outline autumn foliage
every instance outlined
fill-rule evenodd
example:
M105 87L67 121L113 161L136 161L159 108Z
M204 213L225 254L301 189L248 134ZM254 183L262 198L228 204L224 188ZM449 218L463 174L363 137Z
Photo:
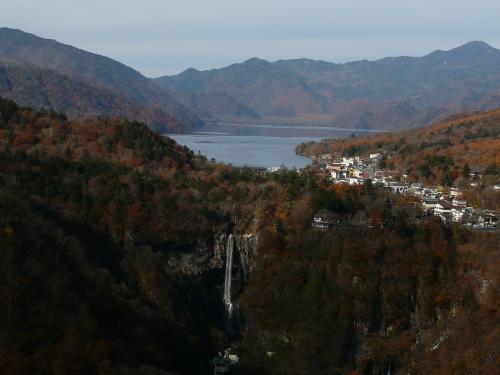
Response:
M310 170L268 173L209 162L166 137L159 136L141 124L118 119L70 121L62 114L20 108L10 101L0 100L0 372L8 374L144 374L157 373L202 374L209 371L209 359L224 348L223 322L219 319L222 299L223 269L181 277L172 265L172 259L194 258L197 264L213 251L215 238L222 233L257 234L256 264L240 297L240 308L249 323L239 345L240 363L234 374L345 374L428 373L494 373L498 360L498 233L481 234L444 226L438 219L424 216L411 196L393 194L368 182L356 187L332 185ZM327 212L333 223L329 230L319 231L310 225L317 212ZM429 156L429 168L447 165L448 158Z

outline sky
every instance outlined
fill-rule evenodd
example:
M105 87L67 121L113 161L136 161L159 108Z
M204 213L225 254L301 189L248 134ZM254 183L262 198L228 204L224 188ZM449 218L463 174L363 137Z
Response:
M148 77L175 74L192 67L202 70L221 67L253 57L259 57L270 61L302 57L337 62L405 55L421 56L437 49L449 49L473 40L483 40L496 48L500 48L500 0L494 0L226 0L0 0L0 26L15 28L113 58L136 69Z

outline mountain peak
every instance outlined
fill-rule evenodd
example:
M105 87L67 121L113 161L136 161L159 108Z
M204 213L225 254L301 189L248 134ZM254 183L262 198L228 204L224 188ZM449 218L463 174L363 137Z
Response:
M253 57L243 62L243 64L268 64L270 63L266 60L259 58L255 57Z
M181 74L185 76L192 76L197 75L201 72L200 71L194 68L190 67L182 72Z
M7 34L7 33L12 34L27 34L27 33L19 29L10 28L6 27L0 27L0 33Z
M481 61L497 61L500 57L500 50L497 49L482 41L471 41L469 42L457 47L446 51L440 50L434 51L428 56L432 58L436 58L439 60L446 59L447 63L452 63L452 62L460 64L465 63L469 63Z
M471 41L464 44L463 46L457 48L472 48L491 49L495 49L485 42L475 40L477 41Z
M7 42L26 42L35 40L39 39L41 40L42 38L36 36L36 35L22 31L23 30L4 27L0 27L0 41L3 40Z
M482 41L471 41L463 45L450 50L449 52L453 53L470 54L487 54L491 53L500 52L497 49Z

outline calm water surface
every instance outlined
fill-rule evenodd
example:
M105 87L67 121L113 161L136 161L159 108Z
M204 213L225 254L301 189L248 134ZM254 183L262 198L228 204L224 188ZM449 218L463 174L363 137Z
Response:
M192 134L174 134L169 136L179 143L188 147L196 153L200 153L210 159L214 158L220 162L229 163L236 166L242 166L263 167L267 168L283 166L290 168L302 168L310 163L310 159L295 154L295 147L302 142L317 141L327 138L348 137L354 131L321 127L258 125L210 124Z

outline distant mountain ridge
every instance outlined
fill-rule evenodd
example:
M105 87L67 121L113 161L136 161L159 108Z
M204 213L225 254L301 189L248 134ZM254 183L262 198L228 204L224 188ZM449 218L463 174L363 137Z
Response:
M218 120L222 112L226 117L253 119L261 118L256 112L224 93L200 94L193 92L175 90L169 91L161 88L152 81L133 69L114 60L48 39L44 39L19 30L0 28L0 61L10 64L25 65L55 72L67 76L81 84L100 90L97 99L114 94L122 97L121 99L108 100L106 105L100 106L99 114L117 115L125 113L128 117L147 122L157 130L179 131L179 124L187 130L199 127L202 123L201 117L205 120ZM82 106L89 110L85 104L75 102L75 106L58 106L54 108L73 114L88 114L88 110L83 112L76 110ZM37 101L24 101L19 95L10 97L25 105L37 107ZM128 99L130 110L115 106L112 102L123 101L124 97ZM46 101L55 104L59 101L49 97L57 93L48 92ZM176 120L174 125L164 118L171 118ZM3 90L0 94L8 97L10 93ZM90 107L91 113L95 109Z
M122 116L144 122L159 132L186 132L202 126L205 121L335 125L335 127L394 130L423 126L456 113L488 110L500 107L500 51L483 42L471 42L448 51L435 51L423 57L389 57L374 61L359 61L341 64L305 59L281 60L273 62L255 58L223 68L201 71L191 68L178 75L149 79L133 69L112 59L14 29L0 28L0 95L13 99L21 104L38 108L44 107L66 112L73 117Z
M130 118L146 123L153 129L159 131L182 132L186 130L185 125L180 119L175 118L156 108L148 107L139 104L135 101L124 96L116 94L108 90L97 88L86 83L52 71L40 69L29 65L18 65L0 62L0 93L4 96L30 107L37 108L55 109L64 112L71 117L76 117L92 118L104 116L112 116Z
M80 99L100 102L98 114L107 115L123 114L138 120L151 119L150 125L160 131L184 131L201 126L203 122L198 117L163 90L135 70L109 58L78 49L74 47L17 30L6 28L0 28L0 60L4 66L17 66L16 80L10 81L11 89L7 91L0 91L0 94L17 100L24 105L37 105L38 99L24 100L24 96L11 96L12 91L28 90L33 83L30 79L21 79L21 74L29 78L37 68L37 76L44 75L43 85L39 85L36 92L39 99L42 92L46 97L43 101L55 105L54 109L66 111L71 114L84 115L96 109L80 102ZM73 80L71 84L77 91L86 91L92 98L79 97L78 93L72 98L66 101L62 107L57 99L67 88L58 86L56 82L69 84L67 80ZM18 86L22 82L26 84L30 82L26 87ZM107 97L105 103L100 99ZM76 87L81 85L81 90Z
M226 93L254 110L266 120L272 122L333 123L342 127L385 129L394 129L424 125L457 112L491 109L500 106L498 95L500 91L500 51L483 42L474 41L448 51L435 51L423 57L389 57L374 61L359 61L341 64L305 59L283 60L271 62L255 58L223 68L204 71L189 69L178 75L157 78L153 81L168 90L188 90L196 92L210 93L215 90Z

